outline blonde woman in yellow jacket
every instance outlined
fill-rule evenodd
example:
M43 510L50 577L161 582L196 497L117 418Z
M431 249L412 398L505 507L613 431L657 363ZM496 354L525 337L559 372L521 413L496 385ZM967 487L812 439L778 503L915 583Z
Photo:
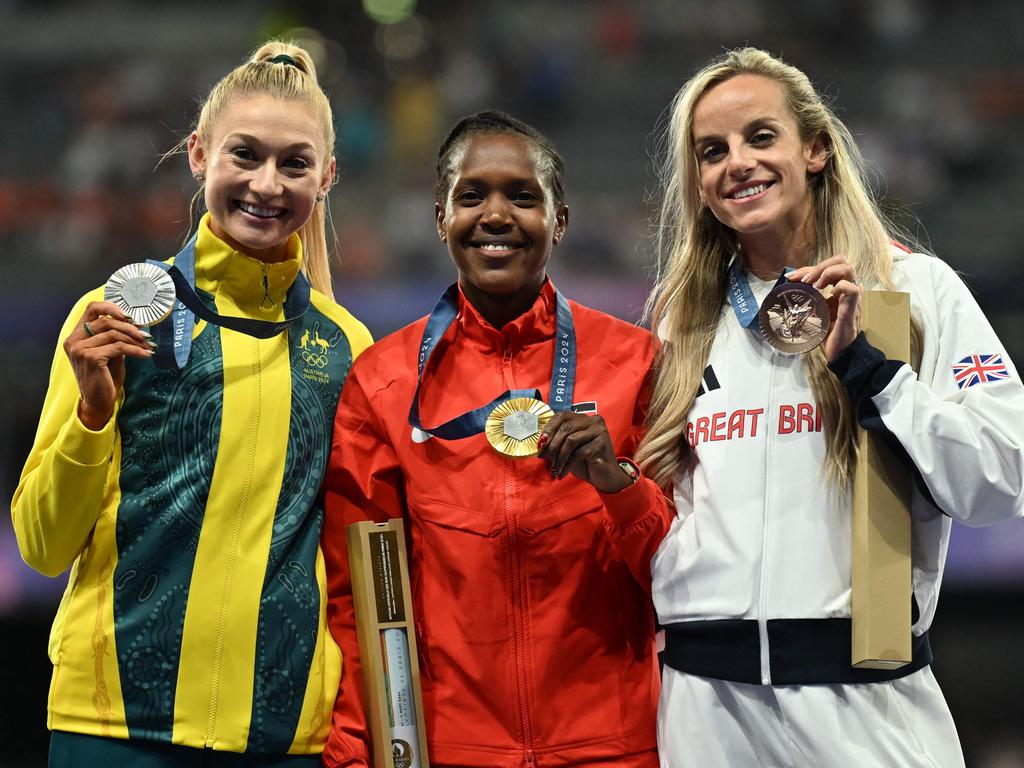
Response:
M72 571L51 632L49 652L54 668L49 697L50 767L203 765L318 766L340 677L341 656L325 627L323 559L318 544L322 518L318 489L327 459L337 398L353 358L372 341L364 327L332 300L324 226L324 198L334 178L332 113L307 52L294 46L269 42L212 88L187 144L189 162L207 209L192 240L173 260L186 281L192 271L194 309L178 311L148 334L96 290L81 298L63 328L38 432L12 503L13 525L25 562L46 575Z

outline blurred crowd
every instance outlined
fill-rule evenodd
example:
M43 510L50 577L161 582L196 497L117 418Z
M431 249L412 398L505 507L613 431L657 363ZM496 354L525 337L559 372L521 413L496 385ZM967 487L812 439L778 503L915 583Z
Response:
M671 95L695 66L720 49L749 42L766 46L809 72L834 98L879 170L881 191L924 222L940 255L991 270L1016 262L1004 200L1011 180L1006 163L1021 160L1021 150L1002 142L1024 118L1024 73L1009 40L1002 52L997 37L981 33L1021 14L1011 0L984 4L906 0L789 1L784 8L747 0L706 3L699 0L483 3L400 0L333 3L224 3L135 4L108 2L0 3L6 37L4 99L13 113L0 164L0 242L30 291L54 295L41 273L75 286L89 285L126 260L165 253L186 228L191 184L183 158L169 154L192 125L196 100L222 72L268 35L289 35L314 50L336 112L341 178L332 198L342 260L337 279L400 282L447 269L434 241L430 192L435 147L454 117L496 105L540 124L567 156L574 225L559 265L598 275L640 276L647 262L645 191L654 185L650 158L659 118ZM970 233L946 237L945 219L965 210L977 214ZM33 55L31 32L42 27L57 36ZM956 246L974 243L970 257Z

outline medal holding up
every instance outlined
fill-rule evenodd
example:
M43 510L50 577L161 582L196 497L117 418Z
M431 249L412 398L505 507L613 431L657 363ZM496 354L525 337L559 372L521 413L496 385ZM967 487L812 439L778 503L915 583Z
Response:
M630 768L657 766L654 720L657 675L647 568L630 569L633 562L648 562L652 553L632 550L645 526L621 527L616 523L637 508L656 507L662 492L627 462L641 434L654 345L649 332L567 300L547 279L547 263L568 226L561 159L548 141L530 126L501 113L486 112L459 121L440 148L434 210L438 232L458 270L458 279L428 316L381 340L354 364L339 406L325 492L324 549L330 590L329 621L347 661L324 765L351 765L354 755L368 760L366 721L359 695L359 672L344 530L352 522L403 517L410 537L410 568L430 761L435 766L521 764L552 750L574 764L605 761Z

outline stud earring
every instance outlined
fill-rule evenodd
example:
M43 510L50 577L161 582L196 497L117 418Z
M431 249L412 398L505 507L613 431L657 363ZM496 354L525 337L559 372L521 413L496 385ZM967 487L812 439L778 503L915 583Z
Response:
M318 193L315 198L317 203L323 202L327 196L323 193Z
M202 182L204 179L204 173L201 169L192 174L194 179L199 182Z

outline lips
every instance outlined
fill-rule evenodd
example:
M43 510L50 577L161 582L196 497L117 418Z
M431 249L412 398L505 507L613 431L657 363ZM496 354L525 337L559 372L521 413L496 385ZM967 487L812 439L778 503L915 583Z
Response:
M279 207L260 206L255 204L240 200L236 200L235 205L242 212L254 217L261 219L273 219L281 217L285 213L287 209Z

